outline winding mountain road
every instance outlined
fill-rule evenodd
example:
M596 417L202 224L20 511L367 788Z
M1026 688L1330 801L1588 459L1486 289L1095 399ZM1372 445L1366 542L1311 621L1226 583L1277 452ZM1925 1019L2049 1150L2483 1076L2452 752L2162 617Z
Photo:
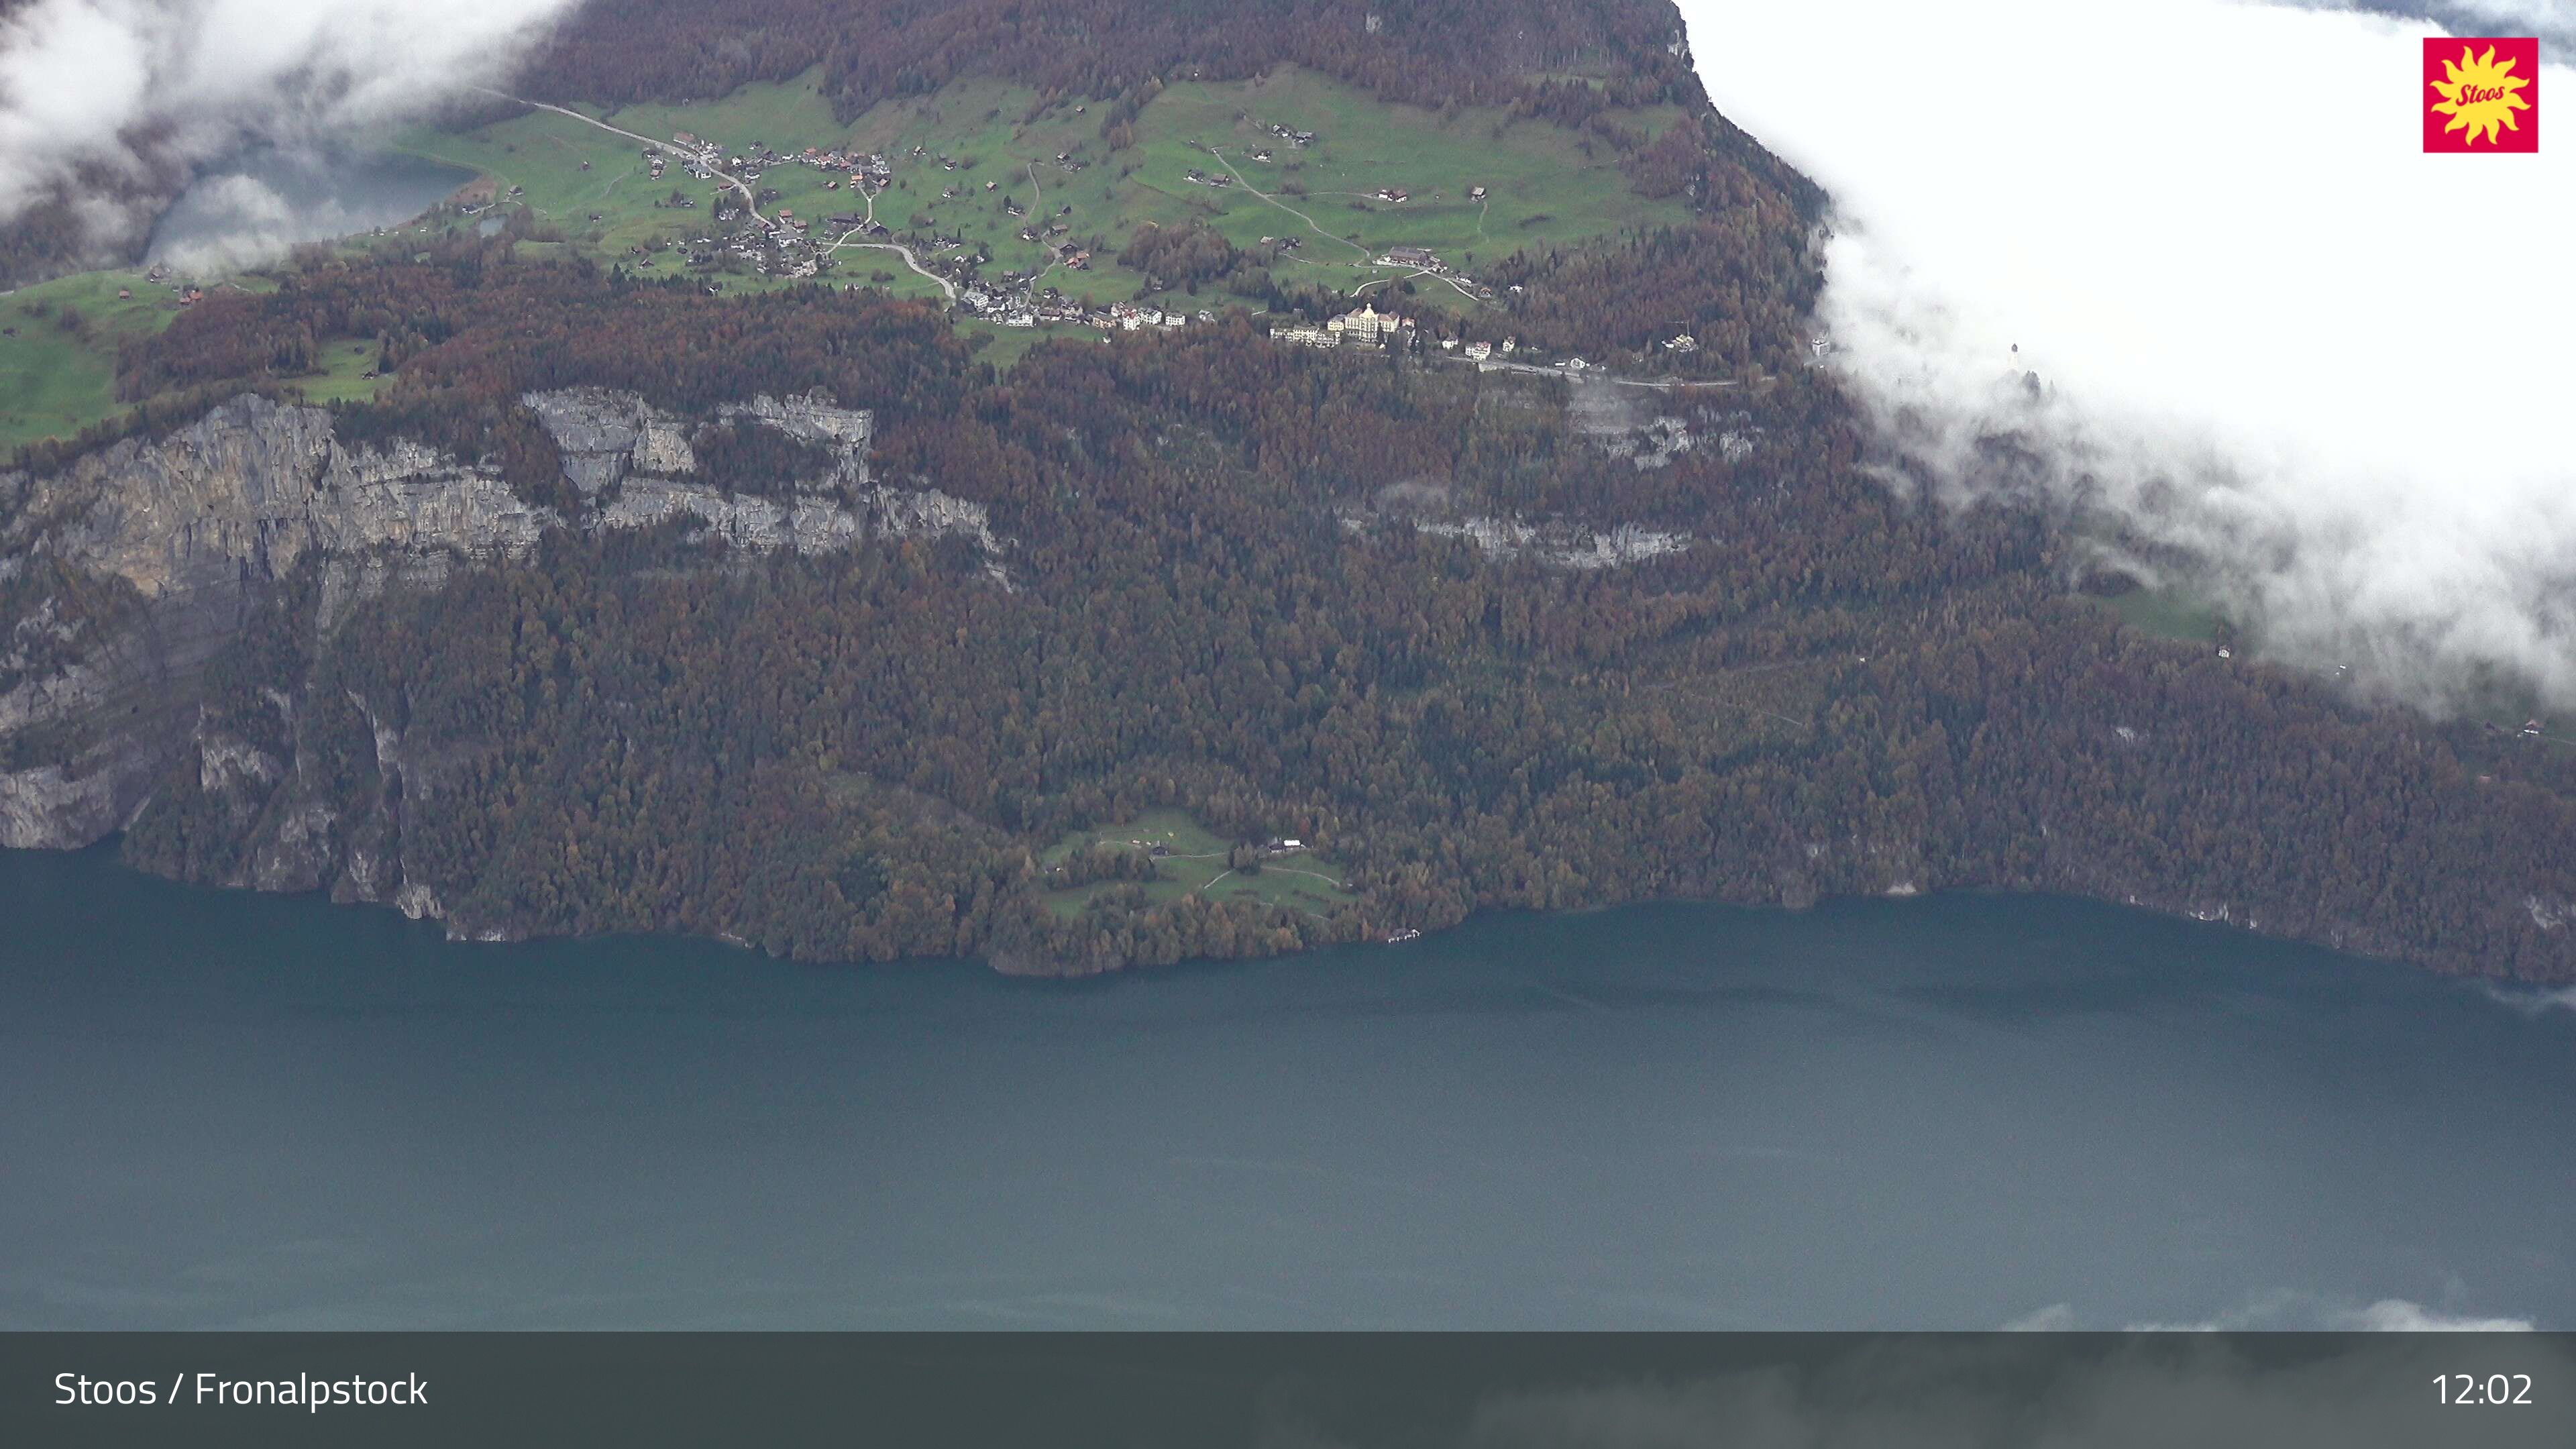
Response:
M548 103L536 102L485 87L472 87L476 91L572 119L655 148L676 147L676 143L667 139L645 136L612 125L572 109ZM768 219L758 211L755 191L741 179L709 164L711 173L741 194L747 211L755 219L765 223Z

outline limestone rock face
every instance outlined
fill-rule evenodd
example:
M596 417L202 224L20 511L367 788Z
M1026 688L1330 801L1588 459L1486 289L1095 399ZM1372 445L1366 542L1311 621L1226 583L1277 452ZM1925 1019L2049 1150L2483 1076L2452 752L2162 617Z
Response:
M677 420L655 411L637 394L601 388L576 388L552 392L530 392L521 398L551 435L562 455L565 473L585 495L594 495L621 482L630 472L674 476L694 471L696 465L685 427Z
M76 460L49 477L0 472L0 847L79 847L131 821L163 774L188 758L206 790L292 795L294 765L246 741L204 733L199 716L204 669L277 585L308 563L319 569L313 633L326 640L358 604L397 582L436 588L456 569L530 554L549 530L596 532L693 518L711 539L743 550L821 552L910 535L961 534L992 558L1003 550L981 505L931 489L897 489L870 480L873 414L819 397L759 398L717 409L717 421L770 428L833 452L834 468L786 502L721 492L694 479L693 424L627 392L580 387L522 398L553 438L586 505L575 518L522 500L490 464L458 460L410 439L359 445L337 439L330 411L244 395L161 439L127 439ZM435 887L403 880L397 863L351 844L335 865L325 841L348 824L290 811L267 819L248 883L318 887L338 872L336 891L435 911Z
M606 388L588 387L523 394L521 400L545 427L563 457L565 474L588 497L610 492L632 476L674 482L698 470L687 421L651 407L639 394ZM818 492L863 486L869 481L868 456L874 428L872 411L843 408L819 395L792 395L783 402L763 394L746 403L725 404L716 410L717 422L771 428L797 441L829 450L836 462L829 475L805 486Z
M684 515L703 521L711 533L732 546L759 552L780 551L817 552L850 547L868 538L958 533L970 536L987 551L999 550L983 506L932 490L873 489L864 495L864 507L857 511L809 496L785 503L741 495L726 497L707 489L637 477L629 480L617 498L599 511L600 526L611 528L643 527Z
M524 554L560 516L523 502L489 469L458 464L419 444L398 440L383 450L337 443L328 411L247 396L225 404L160 443L128 439L76 461L59 476L29 483L27 507L0 531L0 551L13 555L41 548L61 563L122 579L147 600L174 599L198 592L237 593L246 580L272 581L286 576L308 552L352 554L382 549L398 553Z
M1602 526L1555 520L1534 523L1511 517L1484 515L1464 515L1444 519L1399 515L1398 524L1431 535L1465 540L1496 560L1528 556L1544 567L1580 571L1622 568L1688 549L1695 542L1690 534L1625 523ZM1347 532L1365 535L1383 524L1382 515L1350 512L1339 519Z
M823 394L793 394L783 403L763 391L758 398L721 407L715 412L729 424L747 420L774 428L801 443L816 443L840 455L840 468L832 476L832 485L854 487L868 481L868 445L876 436L876 414L856 407L841 407Z

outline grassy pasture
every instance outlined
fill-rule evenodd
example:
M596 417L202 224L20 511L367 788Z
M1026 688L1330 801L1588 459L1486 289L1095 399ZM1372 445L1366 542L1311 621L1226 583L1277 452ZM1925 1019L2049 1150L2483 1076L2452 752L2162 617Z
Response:
M1637 197L1606 144L1565 128L1483 107L1441 112L1384 103L1349 87L1290 68L1248 82L1172 84L1137 115L1133 148L1109 151L1095 102L1068 97L1042 108L1030 90L990 79L954 82L934 95L883 102L847 126L835 121L813 78L743 88L722 100L690 107L634 106L601 115L612 126L655 138L687 130L737 150L757 141L791 155L805 147L883 152L894 160L894 182L875 204L876 217L894 229L957 237L989 259L988 270L1029 272L1048 265L1048 251L1018 234L1060 223L1071 240L1102 243L1089 271L1056 270L1047 283L1097 303L1134 298L1142 279L1115 264L1113 255L1139 227L1203 219L1245 249L1267 236L1306 235L1304 247L1280 266L1347 291L1393 273L1371 261L1392 245L1426 245L1462 268L1529 246L1564 245L1689 218L1681 202ZM642 242L707 235L715 189L672 168L659 185L648 180L639 144L563 116L534 112L460 135L416 131L403 144L420 155L487 174L583 248L611 258ZM775 205L806 219L868 208L838 177L793 164L766 171L757 184L781 192ZM843 250L836 275L843 282L894 272L893 291L929 296L938 291L887 254ZM1651 135L1679 114L1658 107L1616 118ZM1216 175L1230 165L1245 181L1223 189L1190 183L1190 170ZM1262 129L1273 123L1318 133L1312 146L1297 148ZM676 188L701 204L678 213L652 205ZM1420 291L1445 305L1472 305L1444 286ZM1411 193L1401 206L1370 195L1383 186ZM1303 212L1327 232L1318 237L1281 206ZM1466 197L1479 184L1490 193L1481 203Z
M66 436L123 411L113 396L116 349L125 339L157 332L179 313L180 305L168 286L147 283L138 269L81 273L0 295L0 450L52 436ZM61 324L67 307L80 321L68 330ZM131 298L118 299L119 290L131 291Z
M2214 643L2220 638L2226 621L2217 609L2208 602L2176 592L2142 588L2099 601L2113 611L2126 625L2154 637L2196 643Z
M1225 860L1231 843L1211 833L1181 810L1142 812L1134 821L1071 834L1040 856L1050 866L1094 846L1145 851L1159 844L1172 853L1155 863L1160 878L1143 886L1148 900L1164 904L1197 892L1215 900L1250 900L1322 916L1357 897L1346 888L1347 873L1335 863L1308 852L1268 858L1257 872L1229 871ZM1093 896L1124 883L1105 881L1044 894L1049 909L1066 916L1078 915Z
M1438 112L1388 103L1319 76L1287 68L1247 82L1171 84L1135 117L1135 145L1112 153L1101 135L1102 105L1079 97L1041 105L1030 90L993 80L961 80L932 95L884 102L847 125L837 121L813 74L689 106L637 105L601 114L610 125L662 139L686 129L738 151L755 140L790 155L808 146L882 152L894 159L894 184L875 202L876 217L897 231L953 236L988 259L986 275L1048 267L1048 251L1019 233L1064 224L1063 237L1096 249L1090 270L1053 269L1044 282L1096 305L1139 298L1145 279L1114 261L1137 228L1203 219L1241 248L1268 236L1305 235L1301 249L1275 262L1278 277L1344 292L1399 274L1372 261L1395 244L1424 245L1464 269L1524 247L1571 244L1688 218L1678 200L1652 201L1632 193L1608 146L1572 130L1483 108ZM560 114L534 111L464 133L414 129L396 147L488 178L564 236L562 244L522 244L530 258L570 250L667 276L684 264L668 251L645 263L630 248L712 235L715 183L692 181L676 165L652 182L639 143ZM119 343L169 324L177 301L130 270L63 278L0 297L0 393L0 449L71 431L116 415L113 366ZM774 205L811 219L868 209L844 178L792 163L765 172L758 184L781 192ZM336 339L301 390L314 401L363 399L375 391L367 340ZM899 296L940 299L942 291L885 250L841 249L829 279L881 286ZM1007 367L1046 333L963 324L992 334L983 355ZM1167 291L1141 301L1195 311L1240 302L1217 288L1197 297ZM1416 301L1460 311L1477 306L1446 286L1418 280ZM1678 114L1660 107L1615 117L1651 135ZM791 285L784 280L729 272L725 288L741 293ZM1218 174L1231 167L1245 182L1219 189L1188 182L1189 170ZM1303 149L1267 133L1269 123L1317 133ZM1371 198L1383 186L1411 193L1402 206ZM65 303L83 320L69 331L54 323ZM695 208L657 207L676 190ZM1305 212L1325 236L1280 208ZM274 285L254 274L228 285Z

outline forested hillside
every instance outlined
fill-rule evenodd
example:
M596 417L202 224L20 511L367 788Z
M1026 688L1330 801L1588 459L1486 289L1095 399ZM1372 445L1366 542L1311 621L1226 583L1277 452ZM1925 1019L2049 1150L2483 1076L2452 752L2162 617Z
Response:
M1866 445L1825 373L1677 394L1603 427L1565 383L1392 357L1364 360L1274 345L1246 325L1038 349L998 376L927 307L816 287L740 301L568 267L480 265L357 267L193 315L127 361L174 386L301 344L309 327L398 338L399 386L337 416L348 439L415 437L495 461L528 496L579 510L551 442L515 400L530 388L601 383L689 414L756 392L815 392L877 410L873 471L984 505L999 552L925 541L754 562L679 524L643 535L553 539L536 555L391 589L322 626L311 571L257 585L254 624L210 669L206 709L126 840L133 860L186 878L241 881L282 814L324 800L333 860L397 853L467 933L691 930L821 959L964 951L1046 971L1267 951L1449 925L1476 908L1559 908L1674 895L1799 904L1829 892L1984 887L2079 890L2479 972L2567 975L2576 782L2555 756L2337 702L2323 686L2137 635L2065 588L2068 563L2044 519L1911 506L1857 470ZM1351 899L1327 909L1098 887L1061 909L1041 855L1063 834L1183 810L1224 841L1300 840L1350 874ZM1627 529L1667 543L1579 567L1505 525ZM206 741L241 741L298 783L211 768ZM758 453L723 487L760 489ZM400 740L401 779L385 774L382 739Z
M847 278L740 293L609 264L537 235L532 214L326 249L114 344L114 385L130 414L20 451L0 490L0 802L76 799L86 771L145 770L123 845L135 863L183 878L399 901L471 936L648 930L726 935L809 960L966 952L1029 971L1083 971L1395 936L1494 908L1558 909L1677 895L1799 905L1829 893L1975 888L2068 890L2488 975L2576 977L2576 766L2555 747L2365 707L2324 683L2137 633L2074 588L2089 562L2073 520L1993 506L1958 513L1892 492L1830 371L1804 366L1813 191L1705 111L1665 4L1430 5L1383 16L1345 5L866 7L763 0L721 11L655 4L591 6L527 74L530 89L600 101L689 99L819 68L844 117L983 69L1045 91L1108 98L1101 127L1163 75L1247 76L1290 62L1409 103L1517 106L1579 127L1609 105L1683 105L1695 117L1617 154L1635 195L1689 200L1669 226L1512 257L1494 310L1531 345L1637 361L1680 318L1710 359L1619 382L1478 365L1428 346L1320 351L1273 341L1254 311L1294 296L1207 295L1205 323L1038 341L1006 366L945 308ZM362 548L285 511L175 525L215 496L124 502L131 480L189 479L219 451L234 501L313 489L378 507ZM1222 277L1232 243L1187 229L1129 240L1139 268ZM786 398L810 416L866 413L864 459L773 426ZM237 526L250 542L187 575L203 597L176 611L167 553ZM647 487L679 495L695 500L646 527L602 522ZM208 405L249 390L329 409L246 411L205 432ZM441 526L482 542L424 564L410 540ZM597 460L688 455L640 483ZM907 508L937 526L864 529ZM1313 886L1245 888L1292 869Z

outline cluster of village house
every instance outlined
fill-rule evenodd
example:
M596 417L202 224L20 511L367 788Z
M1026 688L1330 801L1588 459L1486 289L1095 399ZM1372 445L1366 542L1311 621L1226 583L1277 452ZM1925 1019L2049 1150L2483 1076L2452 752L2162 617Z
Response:
M183 282L172 282L170 271L166 264L154 264L147 271L144 278L147 283L167 286L182 307L192 306L206 295L199 286ZM132 296L131 288L120 288L117 294L118 300L130 300Z
M1416 319L1377 311L1371 302L1359 309L1330 318L1320 324L1293 321L1273 326L1270 335L1276 340L1320 348L1363 347L1410 349L1420 346L1435 346L1443 352L1454 352L1480 362L1496 356L1508 357L1523 350L1517 338L1508 337L1499 342L1466 340L1453 336L1428 339ZM1580 359L1570 359L1566 365L1577 370L1587 365Z
M729 256L765 275L810 279L828 265L827 248L816 244L810 219L796 217L792 208L781 208L764 219L754 208L779 198L778 188L759 185L765 172L784 166L803 165L832 174L824 189L837 191L846 183L857 192L862 181L881 188L891 180L892 163L882 155L808 146L793 154L780 152L755 139L737 152L683 130L666 145L647 145L642 153L652 178L659 179L673 155L691 179L714 182L738 181L752 191L753 207L744 206L740 192L727 183L714 192L712 218L717 231L686 241L689 265L700 270L712 269ZM882 236L887 229L854 212L828 218L831 237L863 231ZM656 265L651 247L630 247L644 269ZM683 198L664 204L693 209L695 200Z
M829 242L848 238L891 239L892 229L863 211L836 212L825 217L818 234L811 218L799 218L792 208L779 208L764 218L755 209L779 198L778 188L759 185L765 172L786 165L805 165L834 175L823 183L825 191L840 191L845 179L852 194L864 194L863 185L880 192L892 182L893 161L880 154L806 147L796 154L781 153L756 140L731 156L720 146L684 131L671 142L691 178L723 182L728 176L753 190L750 208L728 184L715 192L713 218L719 228L733 226L731 231L690 240L690 264L704 270L731 256L768 275L806 279L829 266ZM1021 229L1022 239L1045 246L1053 265L1087 269L1091 254L1069 239L1071 206ZM912 160L933 161L951 173L967 163L916 144L909 153ZM924 249L932 258L968 246L963 236L934 236ZM1056 166L1069 173L1082 171L1089 164L1067 153L1057 153ZM661 147L647 147L644 156L658 178L662 164ZM1003 211L1014 219L1026 217L1025 208L1014 198L1005 198ZM643 267L653 265L649 247L634 247ZM957 199L963 188L951 184L940 193L943 200ZM966 268L943 267L952 277L961 278ZM987 180L983 190L995 192L1001 183Z
M1006 327L1025 328L1046 324L1082 325L1105 331L1182 327L1194 321L1211 324L1217 320L1213 310L1167 311L1120 302L1102 306L1064 295L1054 288L1036 289L1024 283L1016 290L1004 291L978 286L964 288L958 299L959 310Z
M925 248L930 264L964 284L955 301L961 311L1007 327L1030 328L1045 324L1082 325L1105 331L1175 328L1217 320L1213 310L1169 311L1123 303L1101 306L1040 284L1055 268L1087 269L1092 255L1070 239L1070 205L1019 230L1022 239L1047 248L1048 267L983 281L972 274L981 257L966 258L963 267L941 258L968 248L963 236L932 236ZM749 211L729 184L714 195L717 233L687 241L689 265L703 272L731 256L768 275L808 279L830 265L829 242L847 237L891 238L890 228L859 211L827 215L818 242L810 220L781 207L764 218ZM665 146L646 146L643 155L655 178L661 176L667 148L692 178L707 181L737 180L754 191L755 206L776 199L778 191L757 185L766 170L803 164L835 175L825 189L838 190L845 175L855 193L863 182L880 191L892 182L893 163L884 155L810 147L785 155L755 140L736 152L682 130ZM1271 328L1278 340L1316 347L1433 348L1480 362L1524 351L1515 337L1497 342L1428 335L1411 319L1367 305L1317 324L1289 320ZM1493 289L1457 274L1434 250L1398 244L1374 259L1378 264L1451 279L1481 299L1491 300ZM1268 132L1298 147L1312 143L1316 134L1270 123ZM964 163L915 145L909 155L955 172ZM1695 338L1681 334L1660 345L1679 354L1697 351ZM1297 237L1263 237L1261 243L1287 252L1302 245ZM1233 178L1190 171L1189 179L1213 186L1231 186ZM1004 198L1004 213L1017 220L1027 214L1016 198ZM1375 193L1383 200L1405 202L1409 194L1391 186ZM1063 152L1054 159L1063 170L1079 170L1084 163ZM649 248L633 248L644 268L656 264ZM1579 357L1555 364L1572 371L1589 366ZM1487 187L1471 186L1469 200L1483 201ZM961 188L949 185L941 197L954 200ZM1271 152L1255 150L1254 160L1271 160Z
M794 154L779 153L756 139L737 153L728 155L722 145L683 131L675 133L672 143L689 175L698 180L719 180L719 172L728 172L749 185L757 182L764 171L787 165L805 165L837 176L826 182L826 190L840 189L839 175L881 186L891 181L892 163L883 155L807 147ZM662 160L660 146L646 150L646 159L658 175ZM923 148L915 147L915 156L923 154Z

